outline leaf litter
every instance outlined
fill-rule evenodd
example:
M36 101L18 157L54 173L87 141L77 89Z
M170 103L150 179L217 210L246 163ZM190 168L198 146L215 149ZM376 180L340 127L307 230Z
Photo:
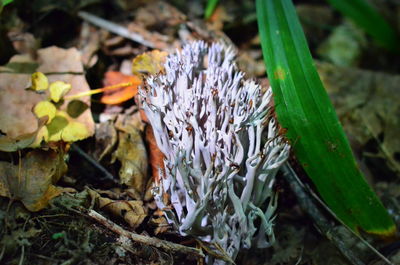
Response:
M0 69L0 130L4 135L0 136L0 147L9 153L0 153L2 171L7 173L0 176L0 194L13 200L0 198L0 228L1 245L6 247L4 258L10 264L31 260L38 264L58 264L65 262L72 264L106 264L148 264L197 263L167 251L133 242L88 219L82 209L93 209L102 213L110 220L139 234L153 235L186 245L197 246L191 239L176 238L163 214L155 205L151 194L152 182L158 178L159 169L163 163L163 157L155 142L153 133L138 105L132 108L138 87L144 85L136 79L162 71L162 64L168 52L181 47L181 43L200 38L209 41L219 41L240 49L239 64L251 76L263 76L264 69L256 35L245 37L252 31L244 21L237 22L243 13L251 21L251 7L235 3L219 6L214 18L205 24L194 19L191 12L182 12L170 4L160 1L151 1L131 8L125 6L121 9L132 10L134 19L122 24L159 49L153 50L83 22L80 38L69 43L79 43L79 50L53 47L36 50L32 41L41 37L38 31L29 38L13 41L25 55L17 55L6 65ZM396 98L386 98L387 106L378 100L381 96L395 93L384 85L364 95L361 88L356 90L356 80L366 78L371 72L355 75L350 86L340 85L349 68L328 70L325 81L332 84L330 92L349 134L354 135L353 145L358 146L364 158L385 160L391 169L395 171L399 152L396 140ZM289 210L282 210L276 220L278 244L273 249L243 252L237 264L259 264L268 261L273 264L347 264L328 240L323 241L313 228L300 226L297 222L310 222L300 211L286 190L279 201ZM111 187L101 181L97 174L92 180L81 171L72 170L70 162L64 152L68 152L71 143L78 144L97 163L115 177L117 184ZM83 72L93 89L127 83L135 84L108 90L103 96L68 98L74 95L91 92ZM397 80L395 75L384 75L364 84L384 84L385 79L394 84ZM54 169L65 170L65 162L71 167L64 176L51 175ZM132 62L132 73L122 69L121 60ZM118 77L116 81L100 84L111 72ZM311 33L318 31L318 36L327 36L326 31L311 25ZM53 87L51 96L48 86L60 80L59 87ZM224 31L235 38L236 47ZM367 150L373 141L377 149ZM311 12L322 8L310 5ZM344 93L349 86L355 93ZM31 74L37 72L46 75L36 74L32 83ZM239 29L239 38L231 29ZM381 182L379 187L387 187L387 182ZM128 17L119 16L118 22ZM357 64L363 53L357 55ZM381 193L385 193L385 188L380 188ZM285 189L285 184L277 183ZM213 246L203 246L212 250ZM37 149L25 149L29 146ZM87 138L95 133L95 137Z

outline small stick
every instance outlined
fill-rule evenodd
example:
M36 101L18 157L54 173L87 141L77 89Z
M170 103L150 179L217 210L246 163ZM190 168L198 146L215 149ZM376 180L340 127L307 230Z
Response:
M204 258L205 256L200 249L185 246L167 241L152 237L144 236L128 231L124 229L120 226L109 220L94 210L90 210L82 209L87 215L110 230L122 236L124 236L132 240L132 241L155 247L157 248L161 248L167 251L172 252L176 252L184 254L193 256L199 258Z
M71 145L71 150L74 151L80 156L87 160L87 162L91 164L91 165L102 173L105 178L117 184L119 184L115 177L105 168L98 162L93 158L81 149L78 145L74 144Z
M82 11L78 11L78 16L87 21L101 28L103 28L113 33L134 41L143 45L151 48L155 48L154 44L146 40L140 35L136 33L129 31L127 28L101 18L87 12Z

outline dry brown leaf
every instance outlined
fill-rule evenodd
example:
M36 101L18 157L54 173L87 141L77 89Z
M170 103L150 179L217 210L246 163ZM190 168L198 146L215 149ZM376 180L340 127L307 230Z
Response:
M149 178L147 183L145 192L143 197L143 201L147 202L152 201L154 196L153 195L154 181L154 177L152 176L153 177Z
M219 5L215 10L211 16L208 21L211 25L212 28L219 31L222 31L225 22L232 22L234 18L233 17L233 16L228 13L225 8L224 5Z
M111 213L116 216L121 217L134 229L138 227L143 221L147 217L147 213L143 205L142 201L136 200L114 200L107 198L102 197L96 192L92 190L89 190L89 195L94 199L98 199L99 207L110 212Z
M22 30L17 28L13 28L7 34L15 50L20 54L30 54L28 55L34 56L39 46L40 42L40 41L33 36L33 34L27 32L23 32Z
M132 66L132 73L139 76L140 75L146 74L153 75L158 73L164 69L164 65L166 58L168 54L167 52L156 50L152 50L151 52L147 52L137 56L133 59Z
M35 116L32 112L33 107L39 102L48 98L48 94L38 94L32 91L25 90L30 84L31 74L22 74L0 73L0 130L10 137L14 138L20 135L31 133L37 130L37 120ZM63 74L48 75L49 82L62 81L71 84L72 88L68 95L89 91L90 89L84 77L80 53L75 48L65 49L54 47L51 47L38 50L38 58L39 68L36 70L44 73L49 72L62 72ZM84 124L87 129L87 136L91 136L94 132L94 122L89 108L78 117L76 121ZM15 56L11 58L10 62L33 62L26 56ZM80 99L90 106L90 97L87 96ZM61 108L64 111L67 107L69 102L67 99ZM69 72L82 72L82 74L65 74Z
M14 164L2 161L0 163L0 196L8 197L14 200L20 200L29 211L38 211L47 206L49 200L59 195L61 192L58 188L53 185L60 177L65 172L66 166L63 160L62 153L58 153L54 151L35 150L26 154L22 159L20 165L14 165Z
M184 23L187 19L186 15L185 15L176 8L170 4L163 1L147 1L147 5L138 9L135 16L135 22L147 28L153 28L158 26L163 25L164 28L168 30L174 28L180 24Z
M379 149L373 156L383 157L388 166L400 176L400 162L397 155L400 154L400 138L398 137L400 133L400 95L398 92L398 85L400 82L400 75L394 75L352 68L340 67L325 63L319 63L318 66L319 73L330 96L335 106L336 111L345 130L350 139L354 139L353 148L359 146L364 146L371 140L377 141L379 145Z
M0 151L8 152L12 152L23 149L27 147L32 147L32 145L35 145L35 139L39 140L38 141L38 146L42 140L40 136L40 132L48 120L48 116L45 116L38 119L38 128L34 132L21 135L14 138L12 138L6 135L4 136L0 136Z
M128 132L132 130L133 129L137 129L142 132L144 131L145 125L142 121L140 113L139 113L136 108L135 112L133 112L126 110L124 114L119 114L115 122L115 128L121 131Z
M113 157L119 160L121 164L120 174L120 182L130 187L134 188L141 194L143 194L146 182L147 182L147 172L148 162L146 150L139 130L133 128L126 132L119 132L118 135L119 141L118 148L113 155Z
M160 216L156 217L154 216L150 219L149 223L154 226L155 226L154 231L155 235L161 234L167 232L170 227L169 223L168 222L164 216Z
M101 161L104 157L105 156L111 153L117 141L117 132L112 122L108 121L97 124L96 123L96 128L95 135L96 141L95 150L93 154L92 154L94 158L98 161Z
M164 165L163 160L164 160L164 156L160 149L158 148L154 135L151 125L147 125L145 132L146 138L146 142L148 146L149 152L149 162L151 166L152 172L152 177L154 181L159 182L160 179L159 174L159 169L163 169Z
M81 27L79 40L78 47L82 55L82 61L86 68L89 68L95 65L98 60L97 52L100 48L101 42L100 30L86 22L83 22Z

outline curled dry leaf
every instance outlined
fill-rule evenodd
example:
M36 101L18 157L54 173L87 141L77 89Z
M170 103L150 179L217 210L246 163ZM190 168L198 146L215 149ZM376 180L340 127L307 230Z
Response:
M139 130L133 128L127 132L119 132L118 135L119 141L118 148L113 155L113 156L121 162L120 176L120 180L122 184L126 184L130 187L134 188L142 195L147 181L147 172L148 162L146 150Z
M8 197L14 200L20 200L29 211L38 211L46 207L49 201L60 194L61 192L58 188L53 185L66 170L66 166L64 162L62 152L58 153L54 151L33 150L25 155L21 160L19 165L15 165L11 163L2 161L0 163L0 172L3 172L0 176L0 196Z
M100 208L108 211L114 215L122 218L134 229L138 227L143 221L147 217L147 213L143 205L142 201L136 200L113 200L108 198L102 197L96 192L92 190L89 190L89 194L93 199L97 199Z
M117 86L112 89L105 89L102 97L101 102L105 104L118 104L126 101L133 98L138 92L138 86L142 83L141 79L136 76L126 75L120 72L110 71L105 74L105 79L104 84L107 86ZM131 82L132 85L128 86L123 85ZM118 87L118 84L121 84L121 87Z

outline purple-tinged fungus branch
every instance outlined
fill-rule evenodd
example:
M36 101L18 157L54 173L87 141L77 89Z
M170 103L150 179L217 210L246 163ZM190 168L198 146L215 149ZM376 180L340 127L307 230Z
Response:
M165 168L160 170L161 179L154 189L155 199L160 209L163 209L168 220L182 235L192 235L206 241L218 243L233 260L241 248L250 248L253 243L258 247L268 247L274 242L273 222L277 199L273 189L275 175L289 155L289 146L279 134L276 122L272 114L272 93L270 89L263 93L260 86L254 82L244 79L244 73L238 71L234 62L234 54L231 49L225 49L219 44L208 45L200 40L185 46L182 51L169 55L165 65L165 73L148 78L146 88L141 90L144 110L153 128L157 144L165 156Z

